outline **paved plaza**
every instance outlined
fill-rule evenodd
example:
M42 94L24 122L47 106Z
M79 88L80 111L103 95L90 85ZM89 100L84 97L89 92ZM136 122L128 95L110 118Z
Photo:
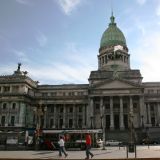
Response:
M84 159L85 157L85 151L67 151L68 153L68 157L65 158L64 156L61 158L59 158L58 153L58 151L0 151L0 159L10 158L15 159L23 159L27 158L28 159L65 159ZM95 156L91 159L116 159L127 158L127 154L126 147L106 147L106 150L98 149L93 148L92 151L94 155ZM160 146L137 146L136 158L160 158ZM129 153L128 156L128 158L135 158L135 153Z

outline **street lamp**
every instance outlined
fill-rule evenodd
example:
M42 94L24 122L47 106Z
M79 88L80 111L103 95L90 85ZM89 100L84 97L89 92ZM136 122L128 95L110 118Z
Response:
M104 114L105 110L105 108L106 107L102 106L102 114L101 118L102 116L102 122L101 120L102 124L103 138L103 148L101 149L105 150L105 135L106 137L105 132L105 112Z
M130 113L130 129L131 133L130 131L131 136L130 139L131 137L130 141L132 145L133 143L133 113Z
M41 124L42 116L44 116L46 111L47 111L47 107L44 107L40 101L39 104L37 107L34 107L34 112L36 116L36 127L35 142L35 149L38 150L39 149L40 137L42 134L42 132L43 124Z
M129 113L130 123L130 139L129 152L134 152L134 143L133 130L134 129L133 126L133 112L131 112Z
M103 115L100 116L101 120L101 130L103 127Z

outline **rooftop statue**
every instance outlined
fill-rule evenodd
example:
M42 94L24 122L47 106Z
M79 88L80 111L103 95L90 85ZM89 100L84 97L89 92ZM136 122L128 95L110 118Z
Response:
M20 71L21 63L18 63L18 67L17 71Z

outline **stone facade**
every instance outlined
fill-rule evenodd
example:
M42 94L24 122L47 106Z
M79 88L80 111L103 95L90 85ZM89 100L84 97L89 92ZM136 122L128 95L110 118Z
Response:
M120 47L116 48L119 43L117 40L105 47L105 41L103 38L103 47L100 46L98 58L98 70L94 71L91 71L88 84L76 84L54 85L38 85L38 82L33 80L27 76L27 72L21 71L19 63L17 70L11 75L0 76L0 130L24 130L27 128L35 128L38 122L40 126L46 129L92 129L90 128L99 129L105 127L106 136L121 135L127 133L130 127L132 121L136 133L147 131L152 129L159 128L160 122L160 82L142 82L142 77L139 70L130 69L130 57L126 43L120 43ZM114 20L112 15L109 27L114 27Z

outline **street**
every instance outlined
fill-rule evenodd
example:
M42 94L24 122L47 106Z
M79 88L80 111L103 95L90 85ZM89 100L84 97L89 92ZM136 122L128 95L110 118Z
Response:
M19 159L54 159L84 159L85 157L85 151L67 151L68 155L67 157L63 156L62 158L59 158L58 153L58 151L0 151L0 159L8 158L11 159L11 158L16 159L16 158ZM106 150L102 150L101 148L97 149L94 148L90 150L93 152L94 156L92 159L120 159L127 158L127 152L126 147L106 147ZM160 158L160 146L137 146L137 150L136 155L137 158ZM128 158L135 158L135 153L128 153Z

